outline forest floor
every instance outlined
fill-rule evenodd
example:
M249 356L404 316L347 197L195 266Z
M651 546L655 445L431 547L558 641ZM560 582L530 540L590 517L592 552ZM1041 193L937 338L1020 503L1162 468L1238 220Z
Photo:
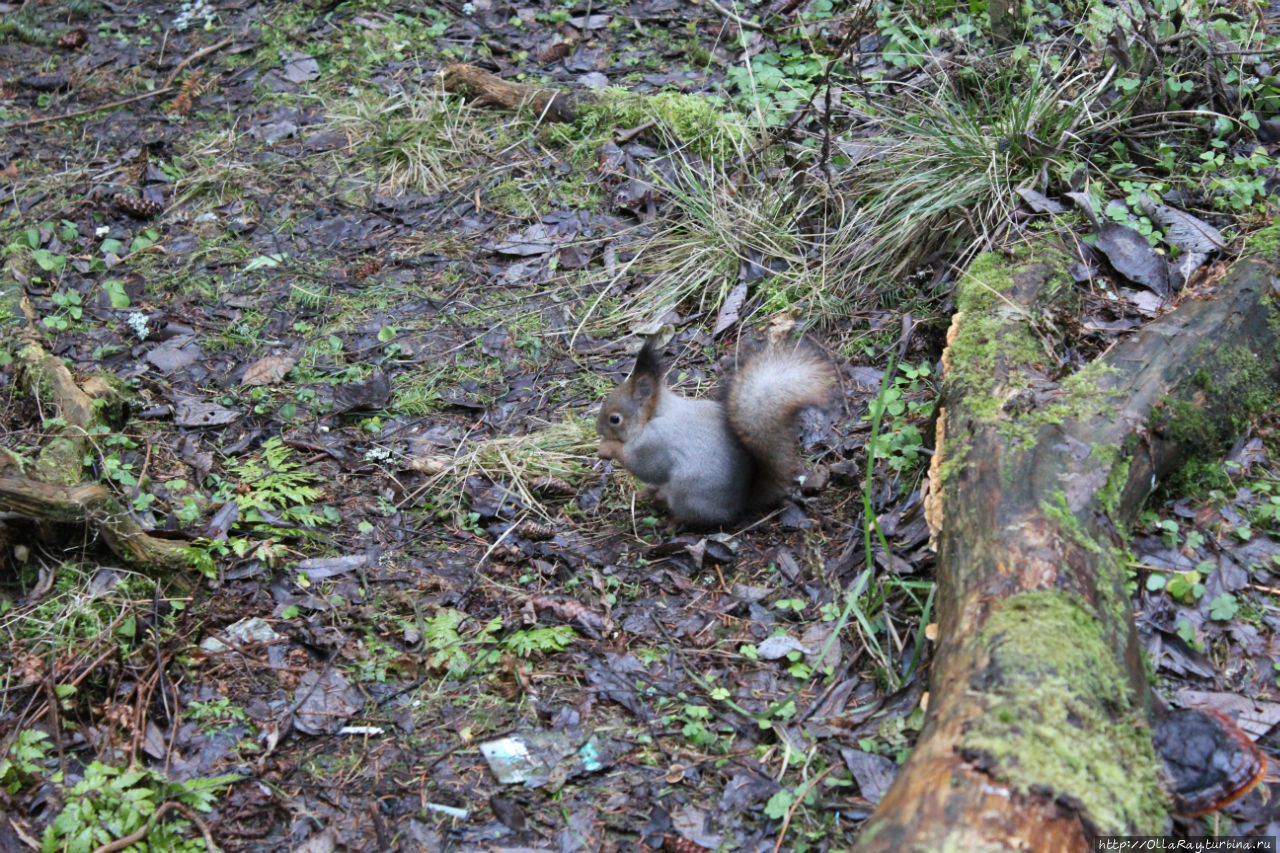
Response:
M860 246L814 236L820 211L794 201L883 146L900 122L822 118L824 62L908 88L964 65L964 28L938 12L926 64L899 62L906 29L898 12L856 18L791 3L765 32L712 5L661 0L591 3L153 3L0 4L0 221L4 223L0 350L0 474L25 472L66 422L24 377L18 330L26 321L80 382L102 375L128 400L108 429L91 434L81 476L111 487L145 530L191 547L192 568L170 574L123 562L87 529L0 516L0 849L90 850L139 830L153 849L300 850L846 850L911 746L924 718L934 586L921 489L955 264L968 257L955 240L922 247L911 266L866 286L839 254ZM1165 701L1226 710L1269 752L1280 747L1280 426L1274 413L1244 427L1238 443L1161 492L1127 542L1139 629ZM792 502L718 533L682 530L641 498L627 473L594 458L594 411L629 368L639 332L675 331L667 351L685 394L710 394L764 321L804 329L840 369L840 400L801 423L808 475ZM1233 118L1248 136L1169 138L1206 167L1163 196L1223 231L1231 249L1274 214L1276 114L1244 105ZM621 105L571 121L475 103L444 88L442 70L455 61L577 92L622 86ZM1085 356L1177 303L1176 286L1143 287L1143 270L1118 273L1102 263L1082 278L1078 344ZM989 245L1016 238L1076 186L1053 175L975 230ZM1183 834L1280 834L1266 785L1217 816L1178 824ZM1127 222L1151 232L1126 182L1155 159L1118 172L1082 155ZM1238 64L1242 78L1275 82L1256 55ZM713 125L733 147L699 141ZM180 804L146 824L160 802Z

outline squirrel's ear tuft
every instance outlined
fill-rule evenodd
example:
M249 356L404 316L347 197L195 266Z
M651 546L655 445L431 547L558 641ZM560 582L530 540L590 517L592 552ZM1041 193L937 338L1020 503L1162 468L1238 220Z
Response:
M644 377L651 378L656 381L661 379L664 373L664 366L653 338L649 338L637 355L636 362L631 375L632 381Z

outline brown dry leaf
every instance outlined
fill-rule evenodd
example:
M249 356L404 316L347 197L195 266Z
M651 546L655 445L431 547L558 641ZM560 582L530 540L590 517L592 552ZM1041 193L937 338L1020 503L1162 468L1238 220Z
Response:
M257 361L246 370L242 382L242 386L260 386L278 383L285 377L295 364L295 359L287 356L267 356Z
M191 96L183 92L181 92L164 107L165 111L173 115L186 116L190 113L193 103Z
M440 455L430 455L419 457L410 457L407 461L405 466L407 469L430 475L440 474L450 467L452 460L448 457Z
M748 290L746 284L740 282L733 289L721 305L712 334L717 335L738 322L741 308L745 302Z

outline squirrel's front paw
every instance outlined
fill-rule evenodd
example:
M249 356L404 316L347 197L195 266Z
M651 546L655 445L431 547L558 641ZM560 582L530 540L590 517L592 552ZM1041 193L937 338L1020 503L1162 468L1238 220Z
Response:
M667 489L665 485L659 485L651 484L646 486L641 490L640 495L642 499L662 504L667 504Z

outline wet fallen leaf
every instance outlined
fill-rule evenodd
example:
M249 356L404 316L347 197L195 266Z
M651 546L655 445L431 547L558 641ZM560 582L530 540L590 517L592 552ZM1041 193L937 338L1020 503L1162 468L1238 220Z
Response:
M294 728L308 734L333 734L342 728L346 721L360 709L362 702L359 692L340 671L332 667L325 667L322 673L314 670L304 673L295 692L296 709L294 715Z
M746 299L747 293L747 285L739 282L730 292L721 305L712 334L716 336L738 322L740 310Z
M1165 241L1185 252L1202 253L1206 254L1223 250L1227 244L1221 233L1215 228L1197 217L1171 206L1157 203L1143 193L1138 201L1152 221L1158 224L1163 232Z
M1061 204L1049 198L1040 192L1029 188L1019 188L1015 191L1035 212L1057 214L1065 212L1066 208Z
M1102 225L1098 232L1097 246L1115 270L1129 280L1147 287L1162 298L1169 293L1168 261L1164 256L1157 252L1141 234L1131 227L1115 222L1107 222Z
M189 427L208 427L225 425L234 421L240 417L240 413L213 403L201 400L189 398L181 398L174 405L174 421L178 426Z
M285 62L283 70L284 77L291 82L296 83L306 82L318 78L320 73L318 61L310 55L299 52L293 52Z
M770 637L757 645L758 658L765 660L774 660L782 658L795 651L808 655L811 651L794 638L783 635Z
M250 365L246 370L242 380L242 385L249 386L263 386L280 382L295 365L295 359L287 356L267 356Z

